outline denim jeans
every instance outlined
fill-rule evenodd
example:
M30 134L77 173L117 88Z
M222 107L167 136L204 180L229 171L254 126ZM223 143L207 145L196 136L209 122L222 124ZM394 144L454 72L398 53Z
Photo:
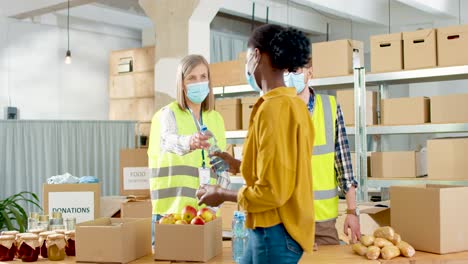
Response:
M157 214L153 214L152 217L152 245L156 244L155 243L155 232L154 227L155 223L159 221L162 217L162 215Z
M283 224L280 224L275 226L267 228L263 228L249 229L249 237L246 250L240 262L242 264L276 264L297 263L302 256L303 250L299 244L288 234Z

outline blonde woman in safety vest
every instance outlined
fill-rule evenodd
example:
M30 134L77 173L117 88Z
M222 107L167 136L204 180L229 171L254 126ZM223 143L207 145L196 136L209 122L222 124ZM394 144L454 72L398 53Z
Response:
M200 126L205 125L214 134L219 148L224 150L226 145L224 121L221 115L214 110L214 96L210 81L210 74L207 61L201 55L189 55L182 59L178 67L176 78L177 100L164 107L155 114L152 120L150 139L148 151L149 168L153 168L150 183L150 187L152 203L153 222L158 221L163 215L173 213L180 213L185 206L189 205L198 210L196 191L200 185L199 178L199 173L207 173L211 175L211 183L216 184L215 174L210 172L210 163L207 151L203 149L209 148L208 137L200 133Z
M356 188L358 184L354 177L347 135L342 111L334 96L316 94L314 90L307 85L312 76L312 67L310 63L294 72L288 72L284 73L285 84L291 87L295 87L299 97L306 103L315 129L315 136L312 165L315 217L316 224L315 235L315 240L318 245L332 245L339 244L339 237L335 226L338 215L338 185L346 196L347 208L347 214L344 226L344 232L347 236L349 228L351 232L351 241L356 242L360 237L359 212L356 206Z

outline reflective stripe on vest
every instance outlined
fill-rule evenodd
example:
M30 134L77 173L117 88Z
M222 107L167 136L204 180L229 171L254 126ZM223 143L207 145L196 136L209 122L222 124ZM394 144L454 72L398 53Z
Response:
M315 214L316 221L320 222L335 219L338 215L338 196L336 174L334 166L335 162L335 135L336 113L336 102L334 97L325 95L316 94L314 112L311 118L315 129L315 137L312 161L312 166Z
M195 194L199 186L198 170L202 163L202 156L200 150L195 150L184 155L179 155L167 152L161 150L160 143L161 138L160 131L160 119L161 111L158 111L152 119L151 132L148 151L149 165L152 169L152 176L150 179L150 187L153 211L153 214L158 214L179 213L185 205L190 205L198 210L199 208ZM189 111L180 109L177 103L173 102L163 109L170 110L174 114L176 122L178 135L183 135L187 136L192 135L198 131L197 127ZM214 110L209 112L203 112L203 122L216 137L218 146L224 150L226 145L224 126L224 122L220 114ZM211 185L216 183L216 179L213 173L210 181ZM209 165L209 157L205 154L205 164Z

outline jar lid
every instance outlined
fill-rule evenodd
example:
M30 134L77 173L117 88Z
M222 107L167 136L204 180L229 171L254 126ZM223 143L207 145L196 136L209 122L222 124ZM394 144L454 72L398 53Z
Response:
M15 236L13 235L0 235L0 241L11 240L15 240Z
M46 237L50 235L56 234L56 232L52 231L47 231L39 233L39 236L42 237Z
M52 234L47 237L48 240L52 240L65 239L65 236L62 234Z
M2 230L1 235L13 235L15 236L20 233L17 231L3 231Z
M32 234L24 234L26 235L22 235L21 238L24 241L34 240L38 240L38 235Z
M49 215L40 215L39 217L39 221L42 222L49 221Z

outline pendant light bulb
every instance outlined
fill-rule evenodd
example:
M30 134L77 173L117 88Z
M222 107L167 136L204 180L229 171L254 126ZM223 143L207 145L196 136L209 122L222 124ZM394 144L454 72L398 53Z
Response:
M66 54L65 63L67 64L71 64L72 60L71 55L71 51L69 50L67 50Z

